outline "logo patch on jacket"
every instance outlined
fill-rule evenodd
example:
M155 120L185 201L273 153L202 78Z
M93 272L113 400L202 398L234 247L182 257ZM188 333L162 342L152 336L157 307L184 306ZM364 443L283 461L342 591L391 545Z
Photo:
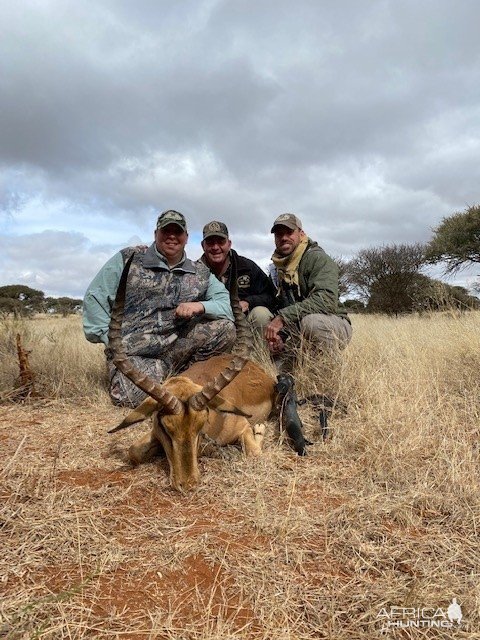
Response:
M250 285L250 275L246 274L245 275L239 276L237 279L238 288L248 288Z

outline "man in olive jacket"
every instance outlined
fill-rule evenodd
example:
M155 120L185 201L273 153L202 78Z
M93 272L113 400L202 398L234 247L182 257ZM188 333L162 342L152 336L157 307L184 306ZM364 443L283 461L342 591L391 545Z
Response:
M345 347L351 339L352 329L347 315L339 301L339 277L337 265L318 244L307 237L302 228L301 220L293 214L286 213L279 216L274 222L271 231L274 235L276 249L272 257L273 265L271 276L278 290L279 312L266 326L265 336L272 354L280 354L284 349L286 335L301 334L324 351Z

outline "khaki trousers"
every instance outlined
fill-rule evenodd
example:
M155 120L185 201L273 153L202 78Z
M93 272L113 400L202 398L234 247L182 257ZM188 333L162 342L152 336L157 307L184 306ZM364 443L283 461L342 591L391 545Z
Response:
M350 322L345 318L332 314L311 314L304 317L300 322L298 326L300 333L309 341L313 343L322 350L327 350L342 349L346 347L352 336L352 328ZM266 307L256 307L248 314L248 319L255 330L262 335L266 326L274 317L272 313Z

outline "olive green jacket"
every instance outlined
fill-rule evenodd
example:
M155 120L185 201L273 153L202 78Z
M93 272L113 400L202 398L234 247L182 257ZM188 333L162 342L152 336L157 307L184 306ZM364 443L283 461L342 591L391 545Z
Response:
M346 312L339 301L339 272L336 264L317 243L309 239L306 250L301 259L298 269L300 295L296 286L290 286L282 283L278 294L279 308L279 314L284 320L286 324L297 323L305 316L311 314L334 314L348 319Z

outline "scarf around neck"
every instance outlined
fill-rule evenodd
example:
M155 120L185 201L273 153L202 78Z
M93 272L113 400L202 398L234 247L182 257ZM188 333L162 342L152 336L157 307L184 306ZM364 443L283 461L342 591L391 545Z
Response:
M307 248L309 238L305 235L301 239L299 244L291 254L285 257L281 256L275 251L272 256L272 260L277 270L280 288L283 282L287 285L295 285L299 295L300 293L298 271L298 267L301 259Z

